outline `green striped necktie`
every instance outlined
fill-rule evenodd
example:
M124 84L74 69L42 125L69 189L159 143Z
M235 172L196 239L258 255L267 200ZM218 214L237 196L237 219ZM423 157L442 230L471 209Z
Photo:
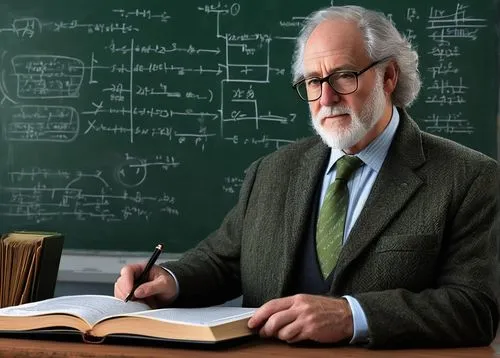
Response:
M358 157L345 155L336 162L336 178L329 186L319 213L316 231L316 247L318 260L324 278L326 279L336 265L342 246L344 234L345 221L349 199L349 194L347 184L350 177L363 163Z

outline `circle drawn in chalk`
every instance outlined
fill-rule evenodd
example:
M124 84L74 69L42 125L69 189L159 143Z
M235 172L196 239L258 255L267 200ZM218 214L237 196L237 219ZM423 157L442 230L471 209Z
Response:
M145 179L147 175L147 166L138 159L134 158L129 158L117 167L115 171L115 176L117 181L124 186L128 188L136 187L142 184Z

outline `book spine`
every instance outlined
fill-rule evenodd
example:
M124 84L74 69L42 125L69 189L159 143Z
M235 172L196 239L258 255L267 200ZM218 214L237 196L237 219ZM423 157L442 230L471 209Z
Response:
M31 299L32 302L52 298L54 294L64 240L64 238L61 234L57 236L44 237L35 280L32 290Z

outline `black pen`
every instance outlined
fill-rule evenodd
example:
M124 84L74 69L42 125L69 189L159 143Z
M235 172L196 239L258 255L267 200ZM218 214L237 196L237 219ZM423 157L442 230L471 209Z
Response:
M151 257L147 263L144 269L138 278L134 281L134 285L131 291L127 297L126 296L125 302L127 302L133 297L134 293L138 286L140 286L146 278L149 273L150 270L158 258L161 253L163 249L163 244L158 244L155 249Z

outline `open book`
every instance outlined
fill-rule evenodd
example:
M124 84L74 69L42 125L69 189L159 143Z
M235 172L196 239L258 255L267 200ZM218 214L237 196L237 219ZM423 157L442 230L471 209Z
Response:
M217 306L202 308L174 308L152 309L144 303L132 301L125 302L111 296L95 295L64 296L0 309L0 333L25 332L67 329L80 332L85 342L100 343L107 336L119 335L136 336L144 338L213 343L250 335L252 331L248 329L247 322L254 312L255 308Z
M46 299L53 297L59 266L64 239L61 234L45 232L14 232L0 236L0 308Z

